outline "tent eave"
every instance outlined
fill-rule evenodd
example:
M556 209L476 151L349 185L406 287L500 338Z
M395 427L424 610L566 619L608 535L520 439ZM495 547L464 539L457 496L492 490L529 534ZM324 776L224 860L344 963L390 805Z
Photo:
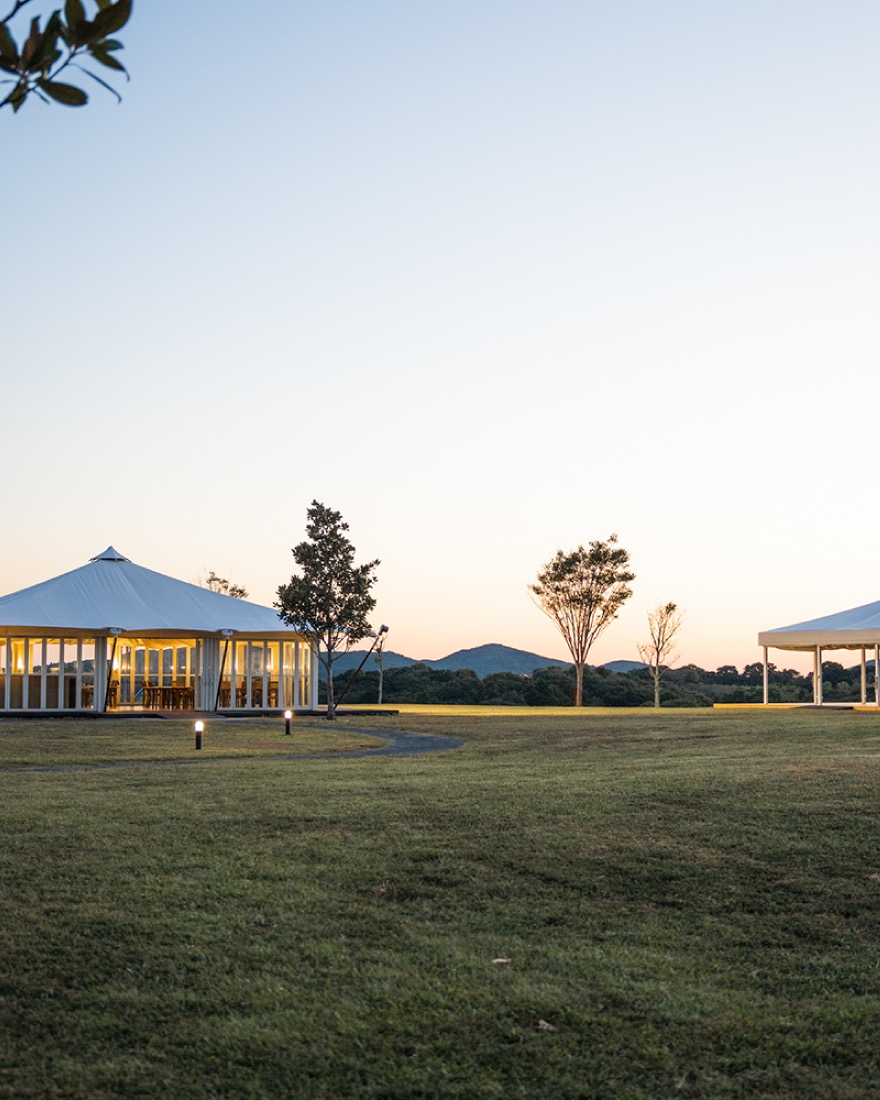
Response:
M786 631L774 630L758 633L758 644L763 647L786 650L811 651L820 646L824 649L851 649L872 648L880 643L880 628L865 631L852 630L821 631L817 630L799 631Z

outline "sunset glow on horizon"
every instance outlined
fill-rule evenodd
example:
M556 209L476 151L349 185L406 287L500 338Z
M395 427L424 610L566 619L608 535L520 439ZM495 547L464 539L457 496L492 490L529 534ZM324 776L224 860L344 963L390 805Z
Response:
M271 36L282 56L236 72L243 31L238 7L221 0L210 11L162 0L138 6L122 37L130 74L120 106L96 84L81 111L34 103L0 114L0 139L6 160L2 355L6 398L3 595L79 567L110 544L142 566L195 583L213 569L268 606L291 572L313 498L342 512L360 561L379 558L376 621L391 625L387 648L423 660L492 642L566 660L562 639L529 597L528 586L553 553L617 533L632 560L634 595L591 652L590 663L637 658L651 608L671 599L686 612L678 662L710 668L761 660L757 633L880 599L874 568L871 466L841 461L870 453L879 344L875 305L880 250L877 49L880 8L867 2L706 5L698 3L486 2L264 4L245 37ZM777 666L810 669L810 655L770 652ZM854 665L858 655L830 651L826 658Z

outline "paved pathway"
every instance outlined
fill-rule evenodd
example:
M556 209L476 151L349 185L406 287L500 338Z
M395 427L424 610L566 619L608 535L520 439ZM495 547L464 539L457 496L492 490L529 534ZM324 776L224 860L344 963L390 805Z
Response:
M141 760L80 764L35 765L5 768L0 768L0 774L19 773L64 772L202 764L247 763L312 760L321 759L349 759L380 756L391 757L412 756L458 748L463 743L459 739L443 735L413 734L395 731L363 730L345 730L382 739L384 743L377 747L346 751L297 754L222 757L204 756L177 759Z

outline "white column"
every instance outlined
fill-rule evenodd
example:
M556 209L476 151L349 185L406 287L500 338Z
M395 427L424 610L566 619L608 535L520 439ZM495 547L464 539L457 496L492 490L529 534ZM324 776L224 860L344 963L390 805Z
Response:
M310 699L310 709L314 711L318 709L318 662L317 649L312 645L311 652Z
M23 709L30 709L29 689L31 656L30 653L30 639L25 637L23 643L23 665L22 688L22 705Z
M822 646L816 645L815 662L814 687L814 702L819 706L823 705L822 665Z
M866 649L862 645L861 652L861 685L860 694L861 704L865 706L867 699L867 678L866 655Z
M768 647L764 646L763 649L763 702L765 706L769 704L769 685L768 662Z
M75 683L74 708L82 708L82 702L83 661L83 639L79 637L76 643L76 657L77 667Z
M820 650L817 645L813 652L813 706L820 706L822 703L822 659L820 656Z
M230 643L231 660L230 671L230 707L234 709L237 705L238 678L239 674L237 661L238 647L237 641L233 639Z
M875 644L874 653L874 681L875 705L880 709L880 645Z
M292 704L295 709L303 706L300 689L300 642L298 638L292 645L293 659L293 685Z
M40 709L43 710L47 709L47 677L48 649L47 638L43 637L41 651L41 669L40 692ZM59 699L58 707L63 705Z
M108 678L108 636L95 636L93 709L97 713L104 712Z
M217 697L217 692L221 671L220 667L221 659L221 642L219 638L212 637L200 639L200 676L199 691L196 697L196 708L206 711L210 711L214 709Z

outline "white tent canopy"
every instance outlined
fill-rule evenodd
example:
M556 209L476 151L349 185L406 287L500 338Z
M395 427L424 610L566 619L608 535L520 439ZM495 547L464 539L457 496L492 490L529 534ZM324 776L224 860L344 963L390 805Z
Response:
M230 632L281 638L301 633L282 622L277 611L191 584L134 564L111 546L80 568L0 598L0 630L10 633L41 634L48 630L76 636L89 636L108 631L155 638L194 637Z
M822 705L822 685L821 668L823 651L841 649L861 651L861 685L862 704L866 702L867 692L866 652L871 648L874 652L875 702L880 707L880 685L877 680L880 667L880 601L788 626L760 632L758 636L758 644L763 647L764 675L764 702L768 703L768 648L775 648L784 650L813 652L814 656L813 691L815 704Z
M188 583L139 566L110 546L85 566L0 598L0 710L102 710L118 706L195 709L314 708L317 704L316 656L310 631L285 624L276 610Z

